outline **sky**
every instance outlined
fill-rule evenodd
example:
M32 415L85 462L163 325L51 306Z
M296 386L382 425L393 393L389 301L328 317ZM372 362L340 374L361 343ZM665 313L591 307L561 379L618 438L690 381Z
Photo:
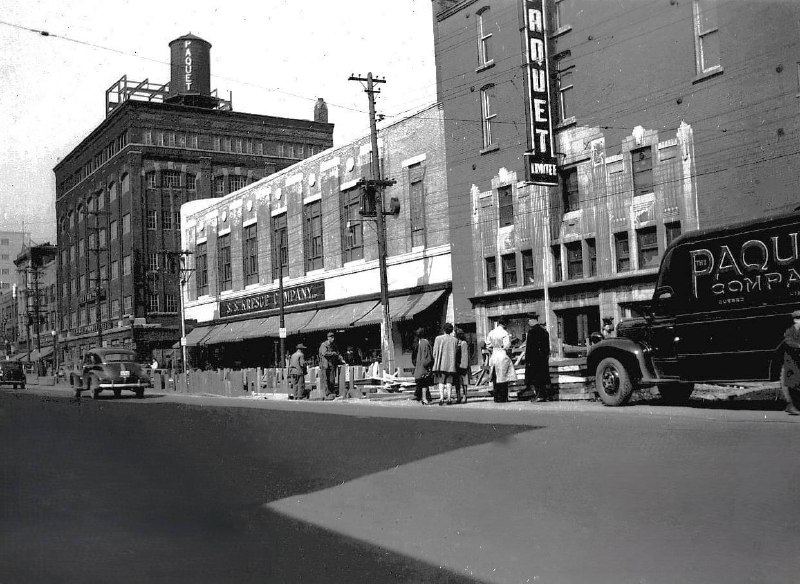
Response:
M125 74L133 81L169 82L169 41L190 32L211 43L211 86L223 98L231 94L234 111L313 120L314 101L320 96L328 102L329 121L335 124L334 143L337 147L369 133L367 96L359 83L347 80L351 74L385 76L375 108L390 121L436 101L431 0L323 0L252 2L229 0L225 2L194 1L0 0L0 230L27 231L36 243L55 242L55 182L52 168L105 119L105 91Z

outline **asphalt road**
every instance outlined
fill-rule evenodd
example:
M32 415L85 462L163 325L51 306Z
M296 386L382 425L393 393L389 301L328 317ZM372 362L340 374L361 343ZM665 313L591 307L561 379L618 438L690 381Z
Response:
M752 409L670 408L648 404L610 410L596 404L473 404L446 408L366 403L307 403L173 396L73 401L66 392L0 390L0 583L92 582L410 582L679 583L800 582L800 503L800 421L781 412Z

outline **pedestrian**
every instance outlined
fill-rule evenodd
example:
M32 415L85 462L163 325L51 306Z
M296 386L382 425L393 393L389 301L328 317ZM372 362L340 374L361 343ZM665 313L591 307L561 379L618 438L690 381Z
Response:
M288 368L288 378L291 390L289 397L296 400L306 399L309 397L305 385L305 377L307 370L304 353L306 347L303 343L296 344L296 351L291 355Z
M362 360L358 352L354 348L353 346L348 346L345 352L344 357L344 362L348 365L353 366L362 365Z
M606 317L602 319L603 321L602 334L604 338L610 338L615 336L615 328L613 323L614 319L613 317Z
M784 360L781 375L781 388L787 403L785 410L789 415L800 415L800 310L794 310L792 314L793 323L784 333Z
M318 354L319 358L319 369L320 367L319 382L324 386L323 399L328 400L334 399L338 394L338 388L337 377L338 367L341 362L341 357L338 348L335 343L335 335L333 331L327 332L327 339L320 345Z
M529 330L526 337L525 360L525 383L527 391L533 388L533 394L531 401L543 402L552 401L549 366L550 344L549 335L545 327L540 324L538 313L533 312L528 315Z
M433 382L432 373L433 357L430 342L424 336L424 328L418 328L415 332L415 339L412 348L412 363L414 367L415 391L415 400L420 402L424 405L429 405L431 400L430 387Z
M435 338L433 349L433 370L439 390L439 405L452 404L451 392L457 371L458 361L458 340L452 335L454 326L450 323L445 323L443 329L443 333Z
M495 328L487 335L486 346L492 350L489 362L489 378L493 385L493 398L496 403L503 403L508 402L508 384L517 379L513 363L507 353L511 345L511 338L506 328L508 321L507 317L499 316Z
M466 403L470 374L470 363L469 346L466 340L466 335L462 329L456 327L455 332L455 336L458 341L459 347L459 359L456 380L456 387L457 403Z
M159 367L159 364L157 359L154 355L151 365L151 369L154 373Z

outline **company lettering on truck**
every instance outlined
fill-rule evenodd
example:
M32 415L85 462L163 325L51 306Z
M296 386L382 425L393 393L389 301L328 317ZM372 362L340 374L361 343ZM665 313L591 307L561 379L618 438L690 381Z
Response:
M691 267L692 291L694 299L711 296L720 304L744 303L750 298L766 294L784 296L800 296L800 253L798 243L798 231L757 239L749 239L740 244L721 245L718 249L703 248L690 250L689 255Z

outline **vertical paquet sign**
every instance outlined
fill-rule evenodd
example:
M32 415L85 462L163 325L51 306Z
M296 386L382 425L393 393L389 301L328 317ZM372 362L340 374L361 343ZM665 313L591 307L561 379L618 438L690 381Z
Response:
M551 110L550 106L549 69L547 49L545 9L544 0L523 0L524 11L528 84L529 90L528 101L530 125L529 130L529 139L532 151L525 153L526 169L526 177L530 182L547 185L558 185L558 178L556 160L553 149L553 136Z

